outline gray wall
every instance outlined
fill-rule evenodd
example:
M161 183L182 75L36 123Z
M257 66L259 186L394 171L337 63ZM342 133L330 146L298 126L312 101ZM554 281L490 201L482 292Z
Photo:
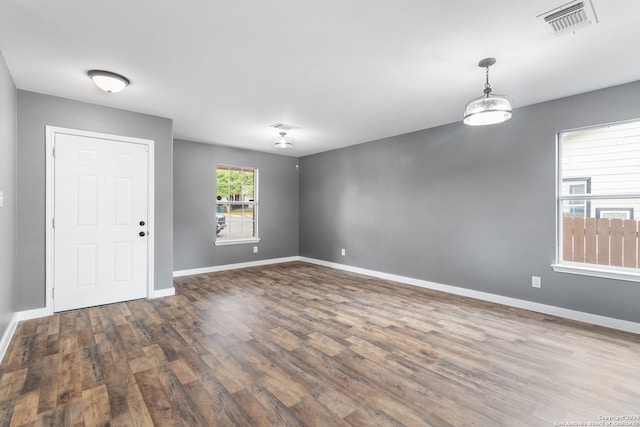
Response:
M17 153L18 187L17 258L18 289L16 302L18 311L45 307L45 125L150 139L155 141L155 289L172 288L172 250L173 204L172 120L168 119L84 103L67 99L18 90L18 148Z
M15 267L16 227L16 133L17 108L16 104L17 92L7 68L4 59L0 53L0 189L4 194L4 207L0 208L0 338L2 337L8 326L15 311L14 294L16 283Z
M174 271L292 256L298 255L298 185L297 158L187 141L174 140ZM218 164L259 168L259 236L262 240L256 244L247 244L215 246L215 169ZM253 245L259 246L259 253L253 254Z
M611 280L553 272L549 265L555 261L555 134L562 130L636 118L640 118L640 81L629 84L518 109L511 120L498 126L468 127L457 123L311 156L300 158L300 255L395 274L636 322L640 322L640 283ZM542 289L531 288L531 275L542 276ZM346 248L346 257L340 256L340 248Z

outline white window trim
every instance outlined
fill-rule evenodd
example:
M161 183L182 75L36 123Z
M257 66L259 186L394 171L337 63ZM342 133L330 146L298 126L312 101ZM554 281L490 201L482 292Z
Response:
M239 244L256 243L260 242L261 239L257 237L253 238L237 239L232 239L220 240L216 239L215 244L216 246L235 245Z
M569 129L556 133L556 201L556 262L551 264L551 268L556 272L627 281L640 282L640 272L636 269L632 269L614 266L607 266L596 264L571 262L562 260L563 247L562 246L562 222L560 214L562 211L562 201L576 199L584 200L640 198L640 193L630 194L619 194L595 195L591 194L581 195L562 195L562 187L560 149L560 137L562 133L570 132L580 130L635 121L639 121L636 119L595 126L590 126L581 128Z
M563 261L563 262L550 265L555 272L557 272L581 275L604 278L640 282L640 274L622 267L606 266L606 267L596 264L567 262Z
M216 172L219 166L242 169L252 169L254 172L254 199L252 202L236 201L226 201L218 203L216 200L216 213L217 211L217 206L225 204L245 204L253 206L255 223L255 236L250 238L234 239L227 239L221 240L215 235L214 242L214 246L221 246L256 243L260 242L259 231L259 170L257 167L239 166L220 164L215 164Z

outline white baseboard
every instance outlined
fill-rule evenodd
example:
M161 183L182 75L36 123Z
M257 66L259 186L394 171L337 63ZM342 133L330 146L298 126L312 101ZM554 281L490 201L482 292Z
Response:
M640 323L632 322L554 306L504 296L447 285L391 274L310 258L304 257L298 257L301 261L337 269L416 286L485 301L569 319L634 333L640 334Z
M6 329L2 335L0 339L0 364L3 360L10 343L10 342L17 327L18 323L17 313L14 313Z
M174 271L173 276L178 277L265 265L296 261L300 261L369 276L434 290L522 309L610 328L640 334L640 323L633 322L549 305L469 289L392 274L306 257L300 256L265 260L193 269L189 270Z
M278 258L247 262L200 268L175 271L173 273L173 278L178 277L201 274L237 269L245 268L275 264L296 261L302 259L298 256L291 256L293 257Z
M55 314L54 313L51 307L47 307L40 308L27 310L16 312L14 316L17 322L22 321L35 319L44 317ZM175 288L171 287L166 289L154 290L154 291L150 298L158 298L162 297L175 295Z
M294 256L289 257L194 269L189 270L175 271L172 276L177 277L265 265L296 261L300 261L392 281L490 302L592 324L620 330L633 333L640 334L640 323L632 322L554 306L478 291L392 274L305 257ZM28 320L47 316L53 314L50 308L40 308L14 313L8 327L3 334L0 340L0 362L4 357L19 321ZM165 289L155 290L151 298L157 298L175 295L175 287Z
M53 314L53 309L46 307L40 308L28 310L20 311L16 313L18 321L21 321L34 319L48 316Z
M175 295L175 289L176 288L173 287L169 288L162 289L156 290L154 290L152 295L149 297L152 299L166 297Z

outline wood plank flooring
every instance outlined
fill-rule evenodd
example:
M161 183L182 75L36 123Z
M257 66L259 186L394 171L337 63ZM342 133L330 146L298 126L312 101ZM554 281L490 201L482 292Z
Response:
M640 336L298 262L175 279L176 297L136 301L67 312L20 323L0 368L0 426L506 426L551 426L563 422L600 422L605 417L628 416L640 427Z

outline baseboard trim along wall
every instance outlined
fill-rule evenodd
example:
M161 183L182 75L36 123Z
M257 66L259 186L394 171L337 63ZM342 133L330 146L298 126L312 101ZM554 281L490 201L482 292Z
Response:
M48 316L53 314L52 308L46 307L42 308L28 310L20 311L16 313L18 323L20 321L35 319Z
M18 312L15 314L18 322L25 320L29 320L44 317L54 314L52 308L46 307L42 308L27 310ZM154 290L152 294L148 298L152 299L175 295L175 287L163 289Z
M19 322L17 313L14 313L9 323L7 328L4 332L0 340L0 364L4 359L4 357L9 346L11 340Z
M275 264L302 260L299 256L291 256L293 257L288 257L246 262L215 266L200 268L175 271L173 273L173 277L179 277L223 271L237 269Z
M160 298L164 297L173 296L175 295L175 289L176 288L173 287L169 288L162 289L156 290L154 290L152 295L149 297L152 299Z
M54 313L48 308L39 308L37 309L25 310L14 313L8 326L0 341L0 362L2 361L19 322L22 321L45 317Z
M439 291L471 298L550 315L633 333L640 334L640 323L632 322L554 306L478 291L417 279L360 268L311 258L299 257L301 261L374 277Z
M475 299L554 316L633 333L640 334L640 323L632 322L559 307L473 290L392 274L301 256L292 256L294 257L281 258L200 268L187 270L175 271L172 276L178 277L243 268L297 261L301 261L323 266L401 283Z
M300 261L401 283L434 290L536 312L633 333L640 334L640 323L632 322L568 309L489 293L392 274L311 258L296 256L289 257L240 263L177 271L173 271L173 277L178 277L252 267L296 261ZM11 321L0 340L0 361L2 360L19 321L28 320L47 316L53 314L48 308L41 308L14 313ZM151 298L158 298L175 295L175 287L165 289L155 290Z
M53 314L53 311L48 307L28 310L26 310L14 313L8 326L4 333L0 339L0 362L2 361L19 322L22 321L35 319L45 317ZM175 295L175 287L165 289L155 290L150 297L152 299L166 297Z

